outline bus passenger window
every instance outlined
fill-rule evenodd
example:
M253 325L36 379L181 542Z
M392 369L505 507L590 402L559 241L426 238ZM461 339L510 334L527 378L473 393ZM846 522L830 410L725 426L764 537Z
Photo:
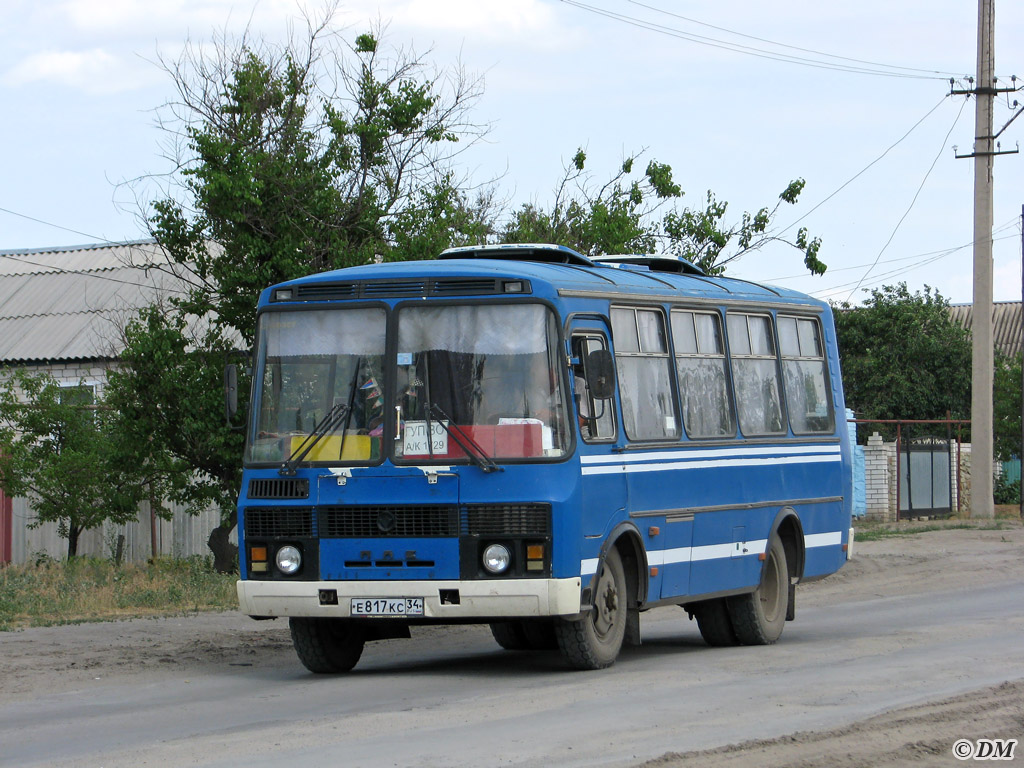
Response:
M735 436L736 429L730 398L723 341L719 315L710 313L673 310L671 314L671 325L675 346L676 364L683 405L683 422L689 436L693 438Z
M611 313L621 403L626 434L632 440L655 440L676 438L681 435L675 411L675 399L663 315L658 309L612 308Z
M779 339L790 424L794 434L829 433L834 432L834 418L828 393L826 364L821 341L820 327L816 319L779 316L778 321Z
M740 430L747 436L784 433L778 368L771 331L771 318L767 316L729 313L727 317L728 336Z

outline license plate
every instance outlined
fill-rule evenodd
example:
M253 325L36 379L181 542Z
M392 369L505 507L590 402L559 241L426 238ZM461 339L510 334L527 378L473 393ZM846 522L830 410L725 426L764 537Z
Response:
M424 616L424 600L421 596L416 598L351 598L350 614L354 616Z

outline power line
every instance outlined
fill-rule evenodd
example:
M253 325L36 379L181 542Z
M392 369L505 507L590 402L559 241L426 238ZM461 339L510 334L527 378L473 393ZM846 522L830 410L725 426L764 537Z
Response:
M115 245L114 241L94 235L76 230L34 217L11 210L6 208L0 207L0 211L5 213L51 227L83 236L91 239L91 240Z
M815 68L859 74L909 79L940 80L948 80L948 76L917 74L906 72L898 72L864 66L856 66L770 51L684 31L679 29L596 7L577 0L560 0L566 4L632 26L703 45L771 60Z
M880 261L879 264L895 264L901 262L913 261L914 262L901 268L906 271L910 271L926 264L934 262L934 257L942 258L972 246L974 242L969 242L958 246ZM767 278L763 281L772 284L789 280L802 279L808 276L808 272L804 273ZM833 275L839 272L858 270L868 267L868 263L843 267L830 267L826 275ZM994 230L994 234L1004 231L1009 228L1020 228L1019 216ZM830 291L853 284L852 282L822 290ZM1009 238L995 238L999 240Z
M914 271L937 262L949 256L973 246L972 242L940 252L929 258L876 275L869 285L874 286L881 284L885 281ZM826 288L810 292L810 295L823 299L828 299L846 293L849 286L864 287L858 283L863 283L863 278L856 283L852 281L842 283ZM994 241L1016 239L1018 235L1008 235L1000 238L993 238Z
M870 285L877 285L890 278L906 274L920 268L934 263L949 256L973 246L973 241L958 246L908 257L890 260L882 263L893 263L910 259L918 259L914 263L902 266L876 276ZM851 281L811 292L811 294L820 298L829 298L844 292L846 288L856 283ZM1019 223L1015 217L994 230L994 234L1018 227ZM993 238L995 241L1017 239L1017 234ZM805 274L773 279L777 282L786 279L795 279L807 276ZM832 271L847 271L861 268L868 265L861 265L852 267L837 269Z
M946 72L896 65L892 65L838 55L811 49L786 44L729 29L704 22L634 0L627 0L632 4L694 24L748 39L778 47L854 63L868 65L874 67L937 75L944 79L961 77L961 73Z
M876 257L873 264L865 273L861 280L851 292L847 298L847 302L868 276L894 238L902 224L913 208L925 184L941 155L945 150L946 143L949 139L959 120L967 101L965 100L944 139L940 148L928 170L925 174L907 209L897 223L888 239Z
M19 263L42 268L51 273L62 274L72 274L99 280L136 287L140 287L140 283L116 278L95 271L81 270L70 270L51 264L33 261L20 255L5 253L0 252L0 258L5 258ZM116 246L130 245L124 242L114 241L57 224L5 208L0 206L0 212L5 213L58 229L83 236L101 244ZM186 291L170 287L163 287L165 291L185 295ZM158 271L163 271L157 266L152 266ZM146 267L134 267L146 271Z
M0 257L14 261L20 264L25 264L46 269L47 273L75 275L136 287L141 287L141 283L115 278L95 271L81 270L70 270L57 266L34 261L12 254L0 253ZM164 287L163 290L186 295L186 291L170 287ZM128 265L132 268L148 271L145 267L139 267ZM151 268L157 271L164 271L153 265ZM122 243L115 243L107 241L114 245L125 245Z
M945 94L941 99L902 136L881 154L848 180L804 214L781 230L780 235L791 229L817 210L881 160L900 144L944 103L947 97Z

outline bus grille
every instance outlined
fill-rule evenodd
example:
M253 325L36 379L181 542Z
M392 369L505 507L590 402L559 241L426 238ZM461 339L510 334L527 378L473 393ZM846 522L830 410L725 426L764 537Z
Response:
M309 537L313 535L313 510L306 508L246 508L245 513L245 537Z
M497 279L460 277L398 280L374 280L342 283L322 282L300 285L295 288L295 299L299 301L321 301L347 299L387 297L428 296L450 296L480 294L499 294L503 292L503 280Z
M433 281L431 293L435 295L459 295L482 294L493 294L501 292L501 287L497 281L493 279L452 278L454 279L437 279Z
M294 499L309 498L309 480L302 478L255 478L250 480L248 494L249 498L258 499Z
M513 535L549 535L551 528L550 506L546 504L488 504L484 505L469 505L462 509L462 521L463 531L470 535L496 536Z
M458 512L456 506L444 505L394 506L390 505L353 505L353 506L321 508L319 515L319 535L324 538L433 537L454 537L458 535Z

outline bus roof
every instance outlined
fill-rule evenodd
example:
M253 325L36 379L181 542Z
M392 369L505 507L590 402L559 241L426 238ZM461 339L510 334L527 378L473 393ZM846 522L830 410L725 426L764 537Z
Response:
M291 288L294 293L277 296L279 301L295 301L419 297L439 298L519 293L515 281L529 281L532 295L548 297L598 295L603 294L662 300L689 296L726 302L731 300L824 305L819 301L799 292L725 276L708 276L687 261L644 255L616 256L592 260L562 246L529 245L525 246L493 246L451 249L436 260L393 262L350 267L299 278L267 289L261 298L261 307L270 301L274 291Z

